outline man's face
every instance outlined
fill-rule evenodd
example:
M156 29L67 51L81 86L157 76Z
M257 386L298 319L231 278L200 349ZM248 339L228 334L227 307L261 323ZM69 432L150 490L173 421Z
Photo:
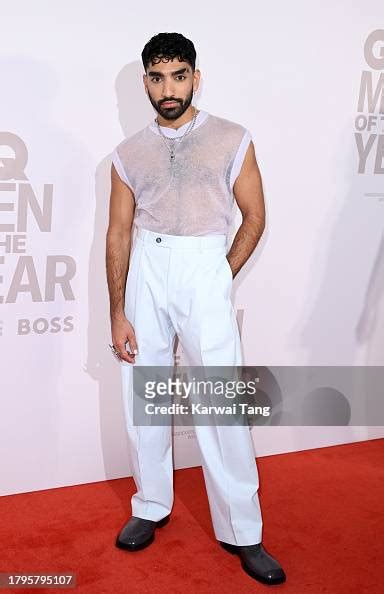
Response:
M193 91L198 89L198 85L200 72L196 69L194 74L192 68L188 62L180 61L176 58L167 62L162 61L156 64L148 66L146 74L143 75L143 80L150 101L155 110L164 118L168 120L175 120L181 116L187 109L192 101L193 95Z

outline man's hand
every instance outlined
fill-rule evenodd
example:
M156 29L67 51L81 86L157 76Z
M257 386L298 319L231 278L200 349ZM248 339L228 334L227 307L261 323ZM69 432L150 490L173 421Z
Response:
M138 348L134 329L131 323L124 317L123 318L113 319L111 321L111 327L112 343L118 352L119 358L129 363L135 363L135 355L138 351ZM129 342L130 353L126 349L126 343Z

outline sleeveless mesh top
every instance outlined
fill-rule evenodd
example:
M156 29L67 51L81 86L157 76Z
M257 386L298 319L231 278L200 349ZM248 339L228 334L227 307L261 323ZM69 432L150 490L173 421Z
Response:
M143 129L132 136L123 140L113 151L112 161L120 177L131 189L135 198L134 225L160 233L176 235L186 235L227 234L232 221L234 200L233 185L240 171L248 145L252 138L250 132L240 124L221 118L200 109L193 130L187 134L181 142L177 140L174 162L170 162L170 155L168 150L154 120ZM190 121L176 130L162 125L161 130L166 137L178 139L189 126Z

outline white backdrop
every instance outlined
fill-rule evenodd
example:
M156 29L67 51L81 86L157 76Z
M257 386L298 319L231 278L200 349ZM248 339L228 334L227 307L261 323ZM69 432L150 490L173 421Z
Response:
M54 3L41 1L2 3L0 46L0 275L1 413L0 418L1 494L8 494L129 476L130 470L122 408L119 365L106 345L110 342L109 308L105 272L105 237L108 221L111 151L121 140L145 126L155 115L143 90L140 51L152 35L162 31L179 31L194 41L203 78L196 102L199 108L243 124L252 132L265 192L267 227L258 247L235 280L233 298L242 335L246 365L384 365L384 244L383 239L384 99L384 37L382 0L339 2L293 0L272 3L239 0L235 5L197 0L192 6L166 5L156 2L128 3L121 0ZM384 436L382 427L253 427L253 435L257 456ZM175 428L175 468L199 464L199 454L192 428Z

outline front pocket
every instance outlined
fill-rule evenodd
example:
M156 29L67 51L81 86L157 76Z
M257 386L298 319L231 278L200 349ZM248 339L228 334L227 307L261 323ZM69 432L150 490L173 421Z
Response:
M229 276L230 282L232 285L233 279L233 275L231 267L227 258L224 254L225 266L227 270L227 275Z

